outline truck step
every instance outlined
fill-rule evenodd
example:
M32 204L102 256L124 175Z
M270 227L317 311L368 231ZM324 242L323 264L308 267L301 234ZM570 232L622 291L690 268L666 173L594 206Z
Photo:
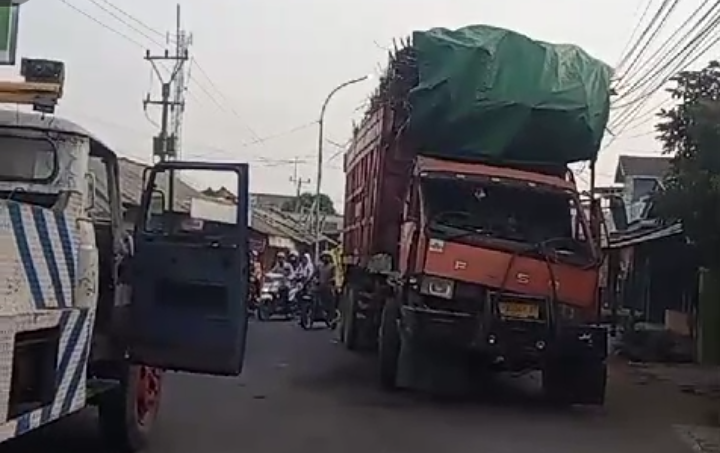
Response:
M121 384L118 380L109 379L105 379L93 378L87 380L87 399L91 399L99 395L115 388Z

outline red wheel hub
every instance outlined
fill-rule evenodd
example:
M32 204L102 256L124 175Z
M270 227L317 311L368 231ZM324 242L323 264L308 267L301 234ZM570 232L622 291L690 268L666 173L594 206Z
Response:
M151 423L155 416L159 404L162 379L162 374L161 370L155 368L144 366L138 366L138 373L136 403L136 410L137 420L140 425Z

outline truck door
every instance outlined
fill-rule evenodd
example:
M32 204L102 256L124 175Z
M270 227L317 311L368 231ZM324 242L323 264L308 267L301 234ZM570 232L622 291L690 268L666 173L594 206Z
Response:
M149 171L134 231L134 254L131 261L131 276L132 293L126 337L130 361L164 369L216 375L237 375L242 371L247 327L248 267L248 164L167 161L156 165ZM210 188L200 194L192 185L205 187L222 184L222 189L212 192Z

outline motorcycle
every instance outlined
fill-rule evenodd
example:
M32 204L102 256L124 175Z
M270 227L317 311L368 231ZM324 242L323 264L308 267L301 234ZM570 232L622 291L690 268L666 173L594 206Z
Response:
M259 280L255 277L251 275L250 279L248 304L247 305L248 315L251 317L255 316L259 304L261 289Z
M277 273L266 273L263 284L261 288L257 309L257 316L260 321L269 321L273 315L278 315L290 318L294 315L295 309L292 301L291 284L284 275Z
M328 312L328 308L323 303L316 281L314 280L305 284L299 294L298 302L300 311L298 320L300 327L304 330L310 330L316 322L324 322L329 329L334 329L338 319L337 314Z

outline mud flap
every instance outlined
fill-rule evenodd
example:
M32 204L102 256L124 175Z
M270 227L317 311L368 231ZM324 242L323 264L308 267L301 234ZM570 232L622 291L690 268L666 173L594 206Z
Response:
M135 250L131 265L132 296L129 311L129 321L125 337L131 362L169 370L218 375L238 375L242 369L245 348L249 275L248 250L248 164L168 161L158 164L151 169L142 199L141 210L134 234ZM180 174L213 172L213 180L222 180L221 173L238 178L233 202L225 200L216 206L210 201L202 199L204 215L195 212L194 200L187 200L187 185L182 183ZM156 194L160 196L159 213Z

